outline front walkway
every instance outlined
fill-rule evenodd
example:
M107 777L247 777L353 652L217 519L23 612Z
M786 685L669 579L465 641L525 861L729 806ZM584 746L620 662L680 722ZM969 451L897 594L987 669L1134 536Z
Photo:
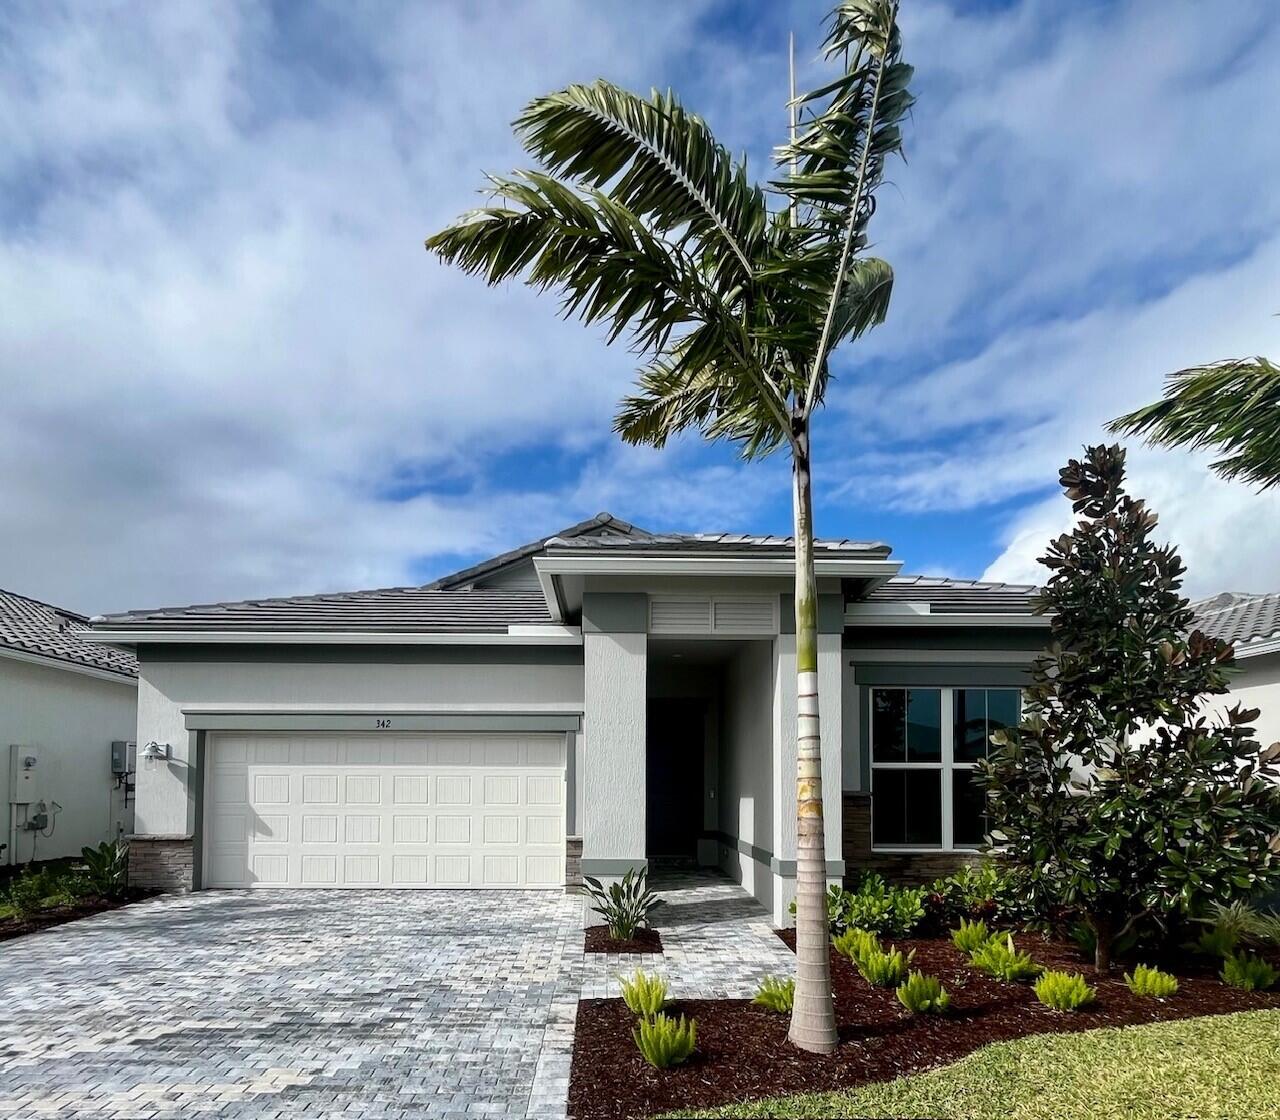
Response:
M668 903L654 915L667 951L662 957L583 956L580 899L547 892L324 891L212 892L153 900L0 945L0 1117L153 1120L187 1118L406 1118L564 1116L577 1003L581 996L617 994L617 976L641 966L667 975L675 996L750 996L762 974L790 972L793 958L769 928L767 915L733 883L719 878L690 876L654 882Z

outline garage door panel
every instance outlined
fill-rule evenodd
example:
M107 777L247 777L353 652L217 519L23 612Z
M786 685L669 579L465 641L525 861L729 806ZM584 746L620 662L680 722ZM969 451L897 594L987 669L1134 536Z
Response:
M379 887L557 887L563 883L564 817L564 747L560 737L401 736L396 738L337 736L244 736L210 737L206 877L210 886L374 888Z

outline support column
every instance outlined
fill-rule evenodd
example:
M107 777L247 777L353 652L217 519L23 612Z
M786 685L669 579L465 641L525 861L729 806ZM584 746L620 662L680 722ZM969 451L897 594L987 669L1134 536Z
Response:
M606 880L619 878L629 869L646 867L646 792L647 598L643 595L590 595L584 596L583 618L585 691L582 765L578 778L582 794L582 873ZM587 924L595 924L599 919L587 908Z

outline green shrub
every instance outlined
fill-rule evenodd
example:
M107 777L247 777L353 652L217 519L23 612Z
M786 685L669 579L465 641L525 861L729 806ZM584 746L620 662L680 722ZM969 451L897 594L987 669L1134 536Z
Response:
M1224 952L1210 954L1226 956L1242 943L1262 946L1280 945L1280 914L1273 912L1262 913L1242 901L1238 900L1229 905L1213 903L1208 917L1197 919L1203 923L1208 924L1217 941L1211 948L1217 948L1230 942L1230 947Z
M1214 926L1201 933L1194 944L1195 949L1200 953L1208 957L1223 958L1230 956L1235 950L1239 940L1238 935L1234 931L1227 927Z
M1256 955L1244 953L1236 953L1225 957L1221 978L1228 985L1247 991L1265 991L1273 986L1280 975L1269 963Z
M696 1020L688 1020L683 1014L676 1020L661 1013L650 1019L640 1019L633 1031L633 1038L642 1055L651 1066L658 1069L665 1069L684 1063L692 1054L696 1045Z
M87 889L106 898L118 898L127 891L128 857L128 843L122 839L114 843L104 842L96 847L83 847L81 853L85 864L84 873Z
M938 929L946 929L962 918L990 920L1020 920L1026 916L1025 907L1021 900L1020 876L986 859L979 865L968 865L949 875L935 880L928 889L925 900L926 910Z
M851 927L832 939L833 947L840 953L856 965L862 956L869 952L879 952L883 948L875 934L861 929Z
M999 979L1012 981L1035 978L1043 970L1027 953L1017 950L1011 934L1007 934L1004 940L994 937L971 955L971 962L977 968Z
M610 937L617 940L629 940L639 928L647 926L650 913L661 904L661 900L648 888L646 871L633 869L628 870L621 880L613 883L606 889L598 878L584 875L584 882L591 901L591 909L600 915L608 928Z
M903 982L907 975L908 968L915 955L914 949L906 956L894 946L888 950L878 949L866 951L855 963L859 972L865 980L877 987L895 987Z
M1130 991L1136 995L1151 998L1164 999L1172 997L1178 990L1179 984L1176 977L1157 968L1152 968L1139 963L1132 974L1125 973L1124 980Z
M46 900L52 892L48 872L44 869L34 871L28 868L10 880L7 889L7 901L18 918L26 919L43 909Z
M951 932L951 940L956 947L967 954L971 954L984 946L993 936L988 930L986 924L981 920L971 921L961 917L959 927Z
M795 983L793 978L782 979L775 976L766 976L761 982L752 1002L769 1010L782 1013L790 1012L794 1005Z
M1072 1011L1093 1002L1096 997L1096 989L1087 985L1084 976L1079 973L1071 974L1061 971L1048 970L1042 973L1034 985L1035 994L1042 1004L1056 1011Z
M1273 911L1265 913L1255 913L1250 934L1252 940L1261 945L1280 947L1280 914Z
M624 1003L633 1014L642 1017L651 1017L659 1013L665 1005L669 987L664 979L656 975L649 976L638 969L630 979L620 977L621 992Z
M941 1014L946 1012L950 1005L950 997L937 978L918 971L911 971L904 982L897 987L896 994L899 1001L912 1013L924 1013Z
M837 886L831 887L827 896L828 920L833 935L839 935L851 928L863 929L881 936L907 937L917 930L925 918L925 900L928 893L925 888L891 887L878 873L865 872L853 890L845 890ZM795 903L789 908L795 914Z

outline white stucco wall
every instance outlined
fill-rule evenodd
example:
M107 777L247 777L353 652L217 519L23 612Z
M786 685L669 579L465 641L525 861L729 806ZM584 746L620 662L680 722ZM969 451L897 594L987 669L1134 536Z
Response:
M757 641L746 644L725 667L724 681L723 718L719 773L719 809L718 830L741 843L773 853L774 829L772 702L773 642ZM722 868L771 911L774 897L773 877L767 864L738 849L725 847L722 851Z
M11 845L2 855L6 863L77 855L83 846L96 844L132 830L132 806L125 806L123 790L117 790L110 766L110 742L135 738L137 690L132 682L102 680L74 672L0 657L0 788L4 789L5 818L2 842ZM50 836L19 829L15 834L10 833L9 744L36 748L39 799L60 804ZM18 806L15 817L19 826L25 819L26 807Z
M1228 708L1238 702L1249 708L1257 708L1261 712L1255 724L1259 743L1264 747L1280 740L1280 652L1242 659L1238 663L1240 670L1232 679L1230 695L1211 706L1216 709Z
M584 868L590 873L592 860L637 861L645 860L646 772L647 636L642 633L588 633L584 635L584 672L583 766L579 778L583 791L582 835Z
M171 744L173 758L167 763L139 764L136 832L149 835L189 834L194 826L194 805L189 796L189 738L182 711L188 708L267 711L436 712L534 712L579 713L583 711L583 669L579 663L504 663L498 650L483 659L429 663L158 661L142 660L138 697L137 740L140 746L151 741Z

